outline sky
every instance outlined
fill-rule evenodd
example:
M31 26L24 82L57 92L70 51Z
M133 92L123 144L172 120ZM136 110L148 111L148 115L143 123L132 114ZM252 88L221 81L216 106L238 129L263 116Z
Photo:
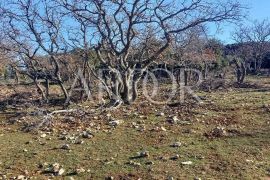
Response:
M248 18L245 23L250 23L250 21L254 20L258 20L269 19L270 22L270 0L240 0L242 3L247 5L249 9L246 11L248 11L247 14ZM216 31L218 30L217 29L215 25L210 25L209 30L211 36L219 39L226 44L234 43L233 42L233 38L232 40L231 35L234 31L236 27L235 25L229 24L225 24L221 26L221 30Z

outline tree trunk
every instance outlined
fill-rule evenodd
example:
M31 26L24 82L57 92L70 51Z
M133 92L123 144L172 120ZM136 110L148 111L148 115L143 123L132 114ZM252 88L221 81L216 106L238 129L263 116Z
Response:
M114 106L124 103L122 104L130 105L137 99L138 93L138 83L140 80L143 74L143 71L138 73L136 77L134 73L135 71L136 70L129 68L128 69L121 73L117 72L117 70L113 70L116 72L111 72L111 82L112 84L111 89L113 96L112 94L110 105ZM110 86L106 83L108 87Z
M245 65L242 61L241 64L241 74L240 83L243 83L245 79L247 72L247 70Z
M34 80L34 84L36 85L38 91L41 95L42 96L42 100L43 100L47 102L47 98L45 93L43 89L37 79L37 78L32 79Z
M188 72L185 68L184 73L184 82L185 86L188 86Z
M53 57L51 57L52 61L53 62L55 66L55 70L54 73L57 79L58 83L58 84L60 87L64 95L66 101L67 100L69 99L69 95L67 90L64 85L61 77L59 69L60 67L58 61Z
M204 63L204 79L207 79L208 73L208 67L207 63Z
M17 71L16 69L14 74L15 76L15 83L18 84L19 84L19 76Z
M46 91L45 89L46 93L46 98L48 104L49 98L49 92L50 84L48 79L46 79L45 85Z

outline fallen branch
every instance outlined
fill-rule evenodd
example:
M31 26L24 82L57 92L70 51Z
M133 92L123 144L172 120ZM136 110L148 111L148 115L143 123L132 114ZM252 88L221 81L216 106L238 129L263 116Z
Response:
M47 114L43 117L41 122L31 126L26 129L26 131L30 131L41 128L41 127L45 126L49 126L51 124L52 120L53 119L55 114L69 113L74 112L79 110L77 109L70 109L68 110L57 110Z

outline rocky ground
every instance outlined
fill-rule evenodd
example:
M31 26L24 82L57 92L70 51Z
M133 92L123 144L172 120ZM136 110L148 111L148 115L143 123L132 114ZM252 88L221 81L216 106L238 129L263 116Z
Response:
M23 87L19 88L20 93L13 91L11 87L1 87L0 138L0 179L122 179L266 179L270 179L270 92L268 88L269 78L261 78L260 82L263 87L230 88L211 92L198 92L199 96L203 99L203 103L188 102L184 104L177 104L170 106L155 105L143 100L132 106L124 106L114 111L106 112L96 109L95 105L89 103L71 106L68 112L59 112L51 114L61 107L55 106L43 106L33 105L36 96L31 97Z

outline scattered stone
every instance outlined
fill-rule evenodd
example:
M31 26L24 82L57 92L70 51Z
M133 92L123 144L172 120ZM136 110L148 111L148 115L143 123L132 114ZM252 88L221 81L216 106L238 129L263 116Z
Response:
M133 128L138 129L140 127L136 122L132 122L132 126Z
M85 130L85 131L90 134L94 134L93 133L92 129L88 128Z
M255 161L247 159L246 158L246 162L251 163L253 163Z
M181 146L183 144L180 142L176 142L172 144L169 146L176 148Z
M52 172L55 173L59 172L60 168L60 164L58 163L54 163L52 166Z
M150 155L148 151L144 151L136 153L138 154L138 157L142 158L149 157L149 155Z
M122 122L121 120L113 120L109 122L110 127L111 126L115 126L114 127L119 125L123 123Z
M146 127L143 125L140 125L139 128L136 129L140 132L142 132L146 130Z
M192 123L189 121L180 121L176 122L180 125L184 125L183 126L187 125L191 125Z
M61 146L60 149L66 150L70 150L70 146L67 144L65 144Z
M66 136L66 140L70 140L71 141L77 139L73 136Z
M64 174L65 170L62 168L58 171L57 176L62 176Z
M154 162L153 161L149 161L144 164L148 165L154 165Z
M93 138L93 135L90 133L86 131L83 131L82 136L84 138L88 139Z
M178 160L180 157L178 154L170 158L172 160Z
M62 136L62 134L59 138L59 140L67 140L68 138L68 136Z
M39 169L44 168L48 166L48 163L46 162L42 163L40 163L38 164L38 168L41 168Z
M76 139L74 142L74 144L83 144L84 142L84 141L80 139Z
M108 176L110 177L106 177L105 180L114 180L114 177L112 176Z
M62 176L64 174L65 170L65 169L62 168L59 163L55 163L51 165L49 165L49 167L45 169L44 173L51 173L56 176Z
M45 138L47 135L44 133L40 135L41 138Z
M58 130L54 128L51 128L51 132L55 133L59 131Z
M201 178L197 177L195 177L194 180L201 180Z
M46 145L46 142L39 142L39 144L43 146Z
M27 178L23 175L19 175L19 177L18 175L16 179L21 180L26 180Z
M28 141L24 144L32 144L34 142L32 141Z
M86 172L86 170L82 168L78 168L77 170L76 168L76 174L81 174Z
M191 129L186 129L182 131L183 133L188 134L196 133L197 132Z
M227 135L227 133L225 129L226 128L221 127L217 127L215 128L211 131L210 136L215 137L223 137Z
M173 116L172 119L174 121L179 121L178 117L177 116Z
M177 116L172 116L174 117L169 118L167 121L172 124L177 124L179 120Z
M64 135L68 135L68 132L64 131L60 134Z
M173 180L175 179L171 176L170 176L166 179L169 180Z
M181 162L182 165L190 165L194 163L191 161L187 161L185 162Z
M162 131L166 132L167 131L165 127L162 126L161 129Z
M161 112L156 115L158 116L164 116L166 115L162 112Z
M138 162L131 161L130 160L128 164L136 167L140 167L142 165Z
M28 152L28 150L27 149L23 149L23 152Z
M30 173L26 170L24 170L24 174L27 175Z
M139 118L142 119L148 119L148 117L146 116L140 115Z

